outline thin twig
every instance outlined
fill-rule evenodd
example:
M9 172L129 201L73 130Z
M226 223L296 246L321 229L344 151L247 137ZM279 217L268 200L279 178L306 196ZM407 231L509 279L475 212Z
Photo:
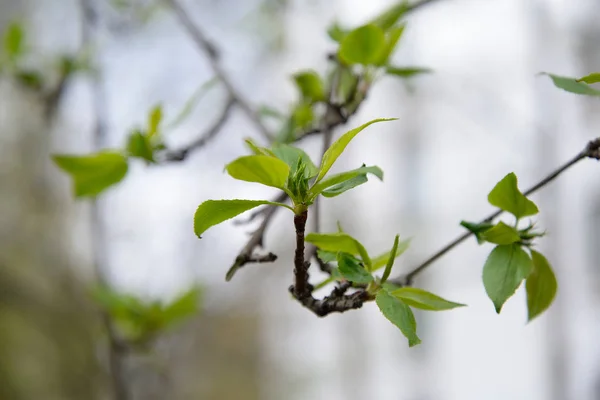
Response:
M193 142L183 148L177 150L167 151L164 157L164 162L177 162L185 160L192 151L197 150L205 146L210 140L214 138L223 127L229 118L234 105L235 105L235 101L233 97L229 97L226 104L218 118L208 130L203 133Z
M569 161L562 165L544 178L539 182L523 193L527 196L542 188L551 182L564 172L580 161L586 158L592 158L600 160L600 138L596 138L588 143L584 149ZM440 250L427 259L403 277L390 280L393 283L404 286L410 286L416 276L426 269L429 266L472 235L472 232L466 232L445 246ZM503 213L503 210L498 210L493 213L481 221L480 223L490 222Z
M193 21L178 1L179 0L168 0L178 19L191 37L196 45L207 57L211 67L215 74L223 84L231 97L233 98L236 104L240 107L257 129L267 140L271 141L273 137L256 112L237 90L229 78L219 61L219 53L217 49L209 40L199 27Z

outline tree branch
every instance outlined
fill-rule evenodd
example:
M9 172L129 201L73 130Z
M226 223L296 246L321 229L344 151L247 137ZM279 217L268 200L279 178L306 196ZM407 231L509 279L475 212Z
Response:
M203 133L194 141L185 147L177 150L169 151L165 153L163 162L179 162L186 159L190 152L197 150L205 146L210 140L214 138L223 127L230 117L235 101L233 97L229 97L226 104L219 117L209 129Z
M539 182L523 193L527 196L542 188L551 182L564 172L580 161L586 158L592 158L600 161L600 138L596 138L588 143L584 149L574 157L545 177ZM393 283L404 286L411 286L415 277L440 258L467 239L474 233L466 232L447 245L427 259L403 277L390 280ZM490 222L503 213L503 210L498 210L485 218L480 223Z
M271 134L251 106L236 89L224 70L219 61L219 53L216 47L212 44L201 30L193 21L178 1L179 0L168 0L176 16L192 39L200 51L202 51L208 58L211 67L215 74L223 84L231 97L247 116L261 134L269 141L273 139Z

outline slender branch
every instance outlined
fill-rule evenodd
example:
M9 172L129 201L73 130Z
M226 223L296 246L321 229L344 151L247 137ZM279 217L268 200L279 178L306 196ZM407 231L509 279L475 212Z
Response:
M194 141L185 147L180 149L166 152L163 162L177 162L185 160L192 151L197 150L205 146L208 142L214 138L227 122L231 114L232 109L235 104L235 100L230 96L227 101L226 104L218 118L208 130L203 133Z
M551 182L564 172L580 161L586 158L593 158L600 161L600 138L596 138L588 143L584 149L574 157L562 165L523 193L527 196L542 188ZM440 258L467 239L474 233L466 232L445 246L440 250L427 259L403 277L397 278L390 281L396 284L407 286L411 285L415 277ZM480 223L490 222L503 213L503 210L498 210L493 213L481 221Z
M208 58L211 67L215 74L223 84L231 97L247 116L261 134L269 141L273 139L271 134L250 105L237 90L229 78L219 61L219 53L217 49L209 40L199 27L193 21L181 5L178 0L168 0L173 8L175 14L196 45Z

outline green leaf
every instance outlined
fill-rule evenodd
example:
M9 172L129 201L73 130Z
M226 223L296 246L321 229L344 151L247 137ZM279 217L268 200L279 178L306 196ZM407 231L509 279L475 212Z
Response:
M43 76L39 72L30 70L19 70L15 72L15 77L18 82L28 88L39 91L43 89L44 83Z
M158 128L161 121L163 117L162 106L157 104L150 112L148 118L148 129L147 133L148 139L151 139L158 134Z
M407 9L407 2L403 0L390 7L373 19L370 23L375 25L386 31L393 27L401 18L405 13Z
M566 91L571 93L583 95L596 96L600 97L600 90L593 89L593 88L582 82L578 82L577 79L568 77L559 76L547 73L541 73L549 76L552 80L555 86Z
M325 263L329 263L337 260L337 253L318 249L317 251L317 255L320 260Z
M194 218L194 233L200 238L203 233L208 229L213 226L237 216L253 208L266 204L284 207L293 211L293 209L285 204L261 200L246 200L234 199L232 200L208 200L202 203L196 210Z
M59 155L52 156L54 163L61 169L70 175L73 180L73 189L75 197L94 197L109 187L119 182L126 176L128 169L128 165L126 157L121 153L109 151L103 151L98 153L85 156Z
M486 260L483 270L483 283L489 298L491 299L495 307L497 313L500 313L502 307L506 300L511 297L524 279L528 277L531 272L533 267L531 259L525 251L517 244L499 245L495 247Z
M482 244L485 240L483 239L482 234L489 229L494 226L492 223L484 222L480 223L476 223L465 221L461 221L460 225L464 227L472 233L474 234L477 240L478 244Z
M325 92L323 83L319 75L315 71L311 70L302 71L293 75L294 80L299 89L301 94L305 101L310 102L320 101L325 100Z
M285 119L285 116L278 110L274 108L267 105L262 105L257 109L257 113L260 117L265 118L271 118L282 121L281 120Z
M383 65L387 64L391 56L397 45L397 44L403 33L406 25L402 25L397 27L392 28L387 34L385 40L385 45L383 50L377 63L377 65Z
M340 43L348 33L348 31L343 29L339 24L338 22L334 22L333 24L328 27L327 32L329 37L336 42Z
M262 155L275 157L274 153L269 149L267 148L258 146L252 139L246 137L245 142L251 150L255 155Z
M355 75L351 69L346 67L340 66L339 73L339 81L336 89L336 95L340 100L342 104L346 104L352 101L356 93L359 80L358 76Z
M166 324L171 324L187 317L194 315L198 310L201 292L199 288L192 288L191 290L187 291L168 305L164 307L163 314L163 319Z
M386 282L391 272L396 256L398 248L399 242L399 235L396 235L392 249L389 254L388 260L386 264L386 267L382 276L381 281L382 284Z
M14 63L20 56L24 54L25 50L25 33L23 25L17 22L11 22L8 26L5 32L4 37L4 52L10 62Z
M316 181L318 182L323 179L332 166L345 149L351 140L359 133L367 127L372 124L379 122L396 120L396 118L390 118L386 119L376 119L368 122L347 132L343 135L327 149L323 156L318 176Z
M390 251L373 258L372 262L373 264L372 271L375 271L385 266L393 252ZM403 254L409 247L411 239L408 239L403 241L399 242L394 258L396 258Z
M350 32L341 42L339 52L339 56L341 60L348 64L361 64L366 65L375 64L379 61L385 46L385 39L383 30L379 27L375 25L365 25Z
M172 122L167 125L167 129L172 129L179 125L189 117L195 107L208 92L213 87L221 82L220 77L215 76L202 84L186 102L181 110Z
M408 340L409 346L410 347L417 345L422 342L416 334L416 321L413 313L409 306L391 295L385 290L380 290L376 296L376 303L383 315L391 322L398 327Z
M344 278L351 282L362 284L366 284L372 282L373 278L371 274L365 269L361 262L351 255L347 253L341 252L337 254L338 270Z
M519 242L521 238L518 231L513 227L505 224L504 222L500 221L498 224L492 227L481 234L481 238L489 242L497 244L506 245L514 243Z
M422 67L406 67L386 66L386 74L402 78L409 78L413 77L417 75L432 73L433 72L431 69Z
M588 84L600 83L600 72L595 72L581 78L577 79L577 82L584 82Z
M293 131L297 127L302 129L309 127L312 123L314 119L314 115L312 107L309 103L299 103L294 109L292 113L293 123L291 127ZM285 143L289 142L289 140L282 141ZM285 135L291 135L292 132L290 132Z
M536 205L519 191L518 187L517 178L513 172L504 177L501 181L497 183L488 196L489 203L499 208L512 214L518 219L527 216L535 215L539 212Z
M254 182L273 187L284 189L290 169L288 165L280 159L273 157L261 155L252 155L238 158L226 166L226 170L233 178L249 182Z
M354 255L361 255L362 260L369 269L371 270L372 262L363 245L357 240L346 233L338 232L336 233L329 233L325 234L319 233L311 233L306 236L305 241L313 244L317 247L322 250L334 252L342 252Z
M318 169L312 161L306 152L301 149L285 144L281 144L277 143L272 148L272 153L278 158L286 163L290 168L290 174L293 174L297 167L300 159L300 162L306 165L306 178L314 177L318 174Z
M533 270L526 280L527 303L528 309L528 320L530 321L545 311L551 305L557 291L557 281L553 271L547 259L540 253L532 249L531 251L533 266Z
M129 137L127 145L127 151L131 157L135 157L143 159L151 163L155 162L154 158L153 149L148 137L139 131L134 131Z
M314 185L311 189L311 194L314 196L321 194L326 197L334 197L347 191L368 181L367 174L373 174L381 180L383 180L383 172L378 166L371 166L367 167L363 165L363 167L337 174L331 176Z
M430 311L440 311L453 309L459 307L463 307L467 305L449 301L422 289L410 287L403 287L390 292L391 295L399 299L408 305L417 308Z

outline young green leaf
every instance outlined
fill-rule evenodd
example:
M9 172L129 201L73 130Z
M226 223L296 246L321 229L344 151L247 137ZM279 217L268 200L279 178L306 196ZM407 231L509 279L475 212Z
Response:
M194 233L200 238L203 233L208 229L213 226L237 216L253 208L266 204L284 207L293 211L288 205L264 200L245 200L236 199L232 200L208 200L202 203L196 210L194 218Z
M449 301L422 289L410 287L402 287L391 292L390 294L410 306L421 309L431 311L440 311L453 309L459 307L463 307L467 305Z
M379 27L375 25L365 25L354 30L344 37L340 45L339 56L341 60L348 64L361 64L366 65L375 64L380 60L381 54L384 50L385 44L385 39L383 30Z
M338 270L344 278L351 282L362 284L366 284L372 282L373 278L371 274L365 269L361 262L351 255L347 253L341 252L337 254Z
M494 226L492 223L485 222L481 223L476 223L465 221L461 221L460 225L464 227L472 233L474 234L477 240L478 244L482 244L485 240L481 237L483 233Z
M340 26L338 22L334 22L333 24L328 27L327 32L329 37L334 41L340 43L348 33L348 31L347 31Z
M306 178L310 178L316 176L318 172L318 169L312 161L306 152L301 149L285 144L275 144L272 148L272 153L278 158L286 163L290 168L290 174L294 173L298 165L299 159L301 163L306 164Z
M600 83L600 72L595 72L581 78L577 79L577 82L583 82L589 84Z
M499 208L512 214L518 219L527 216L535 215L539 212L536 205L519 191L518 187L517 178L514 173L510 173L497 183L488 196L489 203Z
M373 174L381 180L383 180L383 172L378 166L371 166L367 167L363 165L362 167L331 176L314 185L313 186L310 191L313 197L321 194L326 197L334 197L363 183L368 182L367 174Z
M506 300L511 297L524 279L528 277L533 268L531 259L527 253L517 244L499 245L495 247L486 260L483 270L483 283L489 298L491 299L495 307L497 313L500 313L502 307Z
M384 48L376 65L386 65L390 58L397 45L397 44L403 33L405 28L405 24L400 26L391 28L387 35L386 35Z
M294 130L296 127L301 128L305 128L309 127L312 123L314 119L314 115L313 110L311 104L303 102L295 106L292 112L293 124Z
M262 155L275 157L274 153L269 149L267 148L258 146L252 139L246 137L245 142L253 153L255 154L253 155Z
M395 253L390 251L373 258L372 263L373 263L372 270L373 272L385 266L389 260L390 256ZM409 247L411 239L408 239L403 241L399 242L398 246L396 250L394 258L396 258L403 254Z
M126 176L128 169L127 158L120 153L109 151L104 151L86 156L58 155L51 156L54 162L60 169L71 175L73 181L73 189L75 197L94 197L109 187L119 182Z
M518 242L520 241L520 236L518 231L513 227L505 224L505 223L501 221L494 226L486 230L481 234L481 238L491 243L506 245Z
M201 294L200 289L195 287L187 291L177 298L172 302L164 307L163 314L163 319L166 324L171 324L187 317L194 315L198 310L199 303Z
M571 93L583 95L596 96L600 97L600 90L594 89L585 83L579 82L574 78L559 76L547 73L541 73L549 76L552 80L555 86L566 91Z
M407 9L407 2L403 0L398 2L394 5L390 7L373 19L370 23L375 25L386 31L393 27L402 17L405 13Z
M318 249L317 251L317 255L320 260L325 263L329 263L337 260L337 253Z
M25 32L22 24L15 22L11 22L8 26L5 32L3 40L4 52L10 62L14 63L25 51Z
M31 70L25 70L21 69L16 71L14 76L17 82L21 84L30 89L38 91L42 90L44 86L44 78L39 72Z
M545 311L551 304L555 296L557 289L557 280L547 259L540 253L534 250L531 250L533 265L533 272L526 279L527 304L528 308L528 320L530 321Z
M363 245L358 240L347 234L338 232L336 233L329 233L325 234L317 233L311 233L306 236L305 241L313 244L318 248L322 250L334 252L344 252L353 255L360 255L363 261L370 271L372 264L372 262Z
M147 161L151 163L155 163L154 156L154 152L148 136L139 131L135 131L129 135L127 146L127 151L131 157L135 157L140 158Z
M404 79L413 77L418 75L431 73L433 72L431 69L422 67L406 67L386 66L386 74L394 76L401 78L405 78Z
M398 248L399 242L399 235L396 235L392 249L389 254L388 260L386 264L386 267L382 276L381 281L382 284L386 282L391 272L396 256Z
M167 129L172 129L179 125L189 117L192 112L194 108L200 101L208 92L212 88L218 84L222 81L216 76L215 76L202 84L186 102L181 110L174 119L174 120L167 124Z
M347 132L331 145L324 154L321 163L319 173L317 177L317 182L321 181L332 166L345 149L351 140L359 133L367 127L372 124L379 122L396 120L396 118L390 118L386 119L376 119L368 122Z
M376 303L383 315L391 322L398 327L407 339L410 347L417 345L422 342L416 334L416 321L411 309L405 303L389 294L386 290L382 289L376 294Z
M234 178L240 180L259 183L264 185L284 189L290 171L290 167L283 161L277 158L263 155L252 155L238 158L226 166L227 172Z
M163 117L162 106L157 104L150 112L148 118L148 129L147 133L148 139L151 139L158 134L159 125Z
M293 75L294 80L296 83L304 100L310 103L325 100L325 94L324 85L319 75L314 70L308 70L306 71L302 71Z

